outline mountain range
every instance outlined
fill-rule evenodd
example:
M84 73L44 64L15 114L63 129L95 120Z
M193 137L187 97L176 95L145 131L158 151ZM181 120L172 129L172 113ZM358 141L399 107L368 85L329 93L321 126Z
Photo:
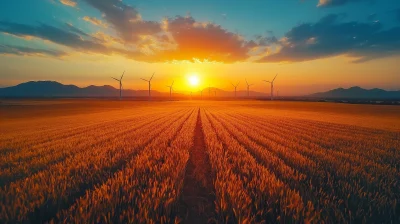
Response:
M0 97L119 97L119 89L113 87L108 85L100 86L96 86L92 85L87 87L81 88L74 85L66 85L53 81L31 81L22 83L15 86L0 88ZM234 96L234 92L221 90L217 88L212 87L203 89L203 96L207 96L230 97ZM123 89L121 94L125 97L144 97L148 96L148 90L139 90ZM170 92L160 92L155 90L151 90L151 95L155 97L168 97ZM251 96L256 97L266 96L265 93L250 91ZM191 92L180 93L174 92L174 97L185 96L183 95L189 96ZM237 96L247 96L247 91L237 91ZM200 96L200 91L193 91L192 96Z
M15 86L0 88L0 97L119 97L119 91L120 90L108 85L100 86L91 85L87 87L81 88L74 85L66 85L53 81L29 81ZM400 91L388 91L376 88L368 90L356 86L347 89L339 88L324 92L315 93L307 96L308 98L329 99L400 99ZM208 97L206 96L230 97L234 97L234 91L226 91L212 87L203 89L203 96ZM123 97L143 97L148 96L148 90L133 90L127 89L122 91ZM170 92L161 92L153 90L151 92L152 96L159 97L168 97ZM260 92L250 91L250 96L255 97L269 97L269 94ZM247 96L247 91L241 90L236 92L238 97L243 97ZM175 97L184 95L189 96L190 92L184 93L174 93ZM200 96L200 91L191 93L195 96Z
M326 92L323 92L315 93L308 96L314 98L339 99L377 99L375 100L382 99L400 99L400 91L388 91L381 89L376 88L372 89L364 89L360 87L356 86L347 89L341 88L334 89Z

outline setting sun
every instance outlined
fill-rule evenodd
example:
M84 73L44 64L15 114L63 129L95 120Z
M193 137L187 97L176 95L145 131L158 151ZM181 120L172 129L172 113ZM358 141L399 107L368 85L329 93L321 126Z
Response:
M199 79L197 75L198 74L191 74L188 79L190 85L193 86L197 86L199 83Z

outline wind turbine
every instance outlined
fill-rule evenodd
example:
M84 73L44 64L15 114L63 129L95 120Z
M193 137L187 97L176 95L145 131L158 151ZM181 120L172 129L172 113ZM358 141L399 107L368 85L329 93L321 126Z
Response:
M153 74L149 80L148 80L141 78L143 80L147 82L148 82L149 90L148 89L149 93L149 97L151 97L151 81L155 73L153 73Z
M122 93L122 79L124 75L125 70L122 74L121 78L119 79L112 77L111 78L119 82L120 86L120 94L119 98L121 101Z
M271 102L273 99L273 93L274 81L276 78L278 74L276 74L276 75L272 81L263 80L266 82L271 84Z
M235 98L236 96L236 91L238 86L240 82L238 82L235 86L231 81L231 83L235 90Z
M245 79L247 86L247 94L249 98L249 87L255 84L249 84L247 81L247 79Z
M174 82L174 80L170 86L166 86L170 88L170 98L172 98L172 91Z
M209 98L211 96L211 92L210 83L209 85L209 89L208 87L209 93Z

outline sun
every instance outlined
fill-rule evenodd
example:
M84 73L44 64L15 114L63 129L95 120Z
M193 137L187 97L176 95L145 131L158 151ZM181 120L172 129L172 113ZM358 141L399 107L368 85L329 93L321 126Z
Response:
M199 83L199 79L197 75L198 74L191 74L188 78L189 84L192 86L197 86Z

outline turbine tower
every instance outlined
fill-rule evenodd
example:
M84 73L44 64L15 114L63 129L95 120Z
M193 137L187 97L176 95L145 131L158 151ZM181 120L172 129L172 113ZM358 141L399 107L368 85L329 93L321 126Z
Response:
M153 74L149 80L148 80L141 78L143 80L147 82L148 82L148 88L149 86L148 94L149 92L149 97L151 97L151 81L155 73L153 73Z
M122 93L122 79L124 75L125 70L122 74L121 78L119 79L112 77L111 78L119 82L120 86L120 94L119 98L121 101Z
M249 90L250 86L255 85L253 84L249 84L247 81L247 79L245 79L247 86L247 95L249 98Z
M278 74L276 74L276 75L272 81L263 80L266 81L264 82L270 83L271 87L271 102L273 99L273 95L274 81L276 78Z
M237 88L240 82L239 82L235 85L232 83L231 83L235 90L235 96L236 98L236 94Z
M170 88L170 98L172 98L172 91L174 82L174 80L170 86L166 86Z

